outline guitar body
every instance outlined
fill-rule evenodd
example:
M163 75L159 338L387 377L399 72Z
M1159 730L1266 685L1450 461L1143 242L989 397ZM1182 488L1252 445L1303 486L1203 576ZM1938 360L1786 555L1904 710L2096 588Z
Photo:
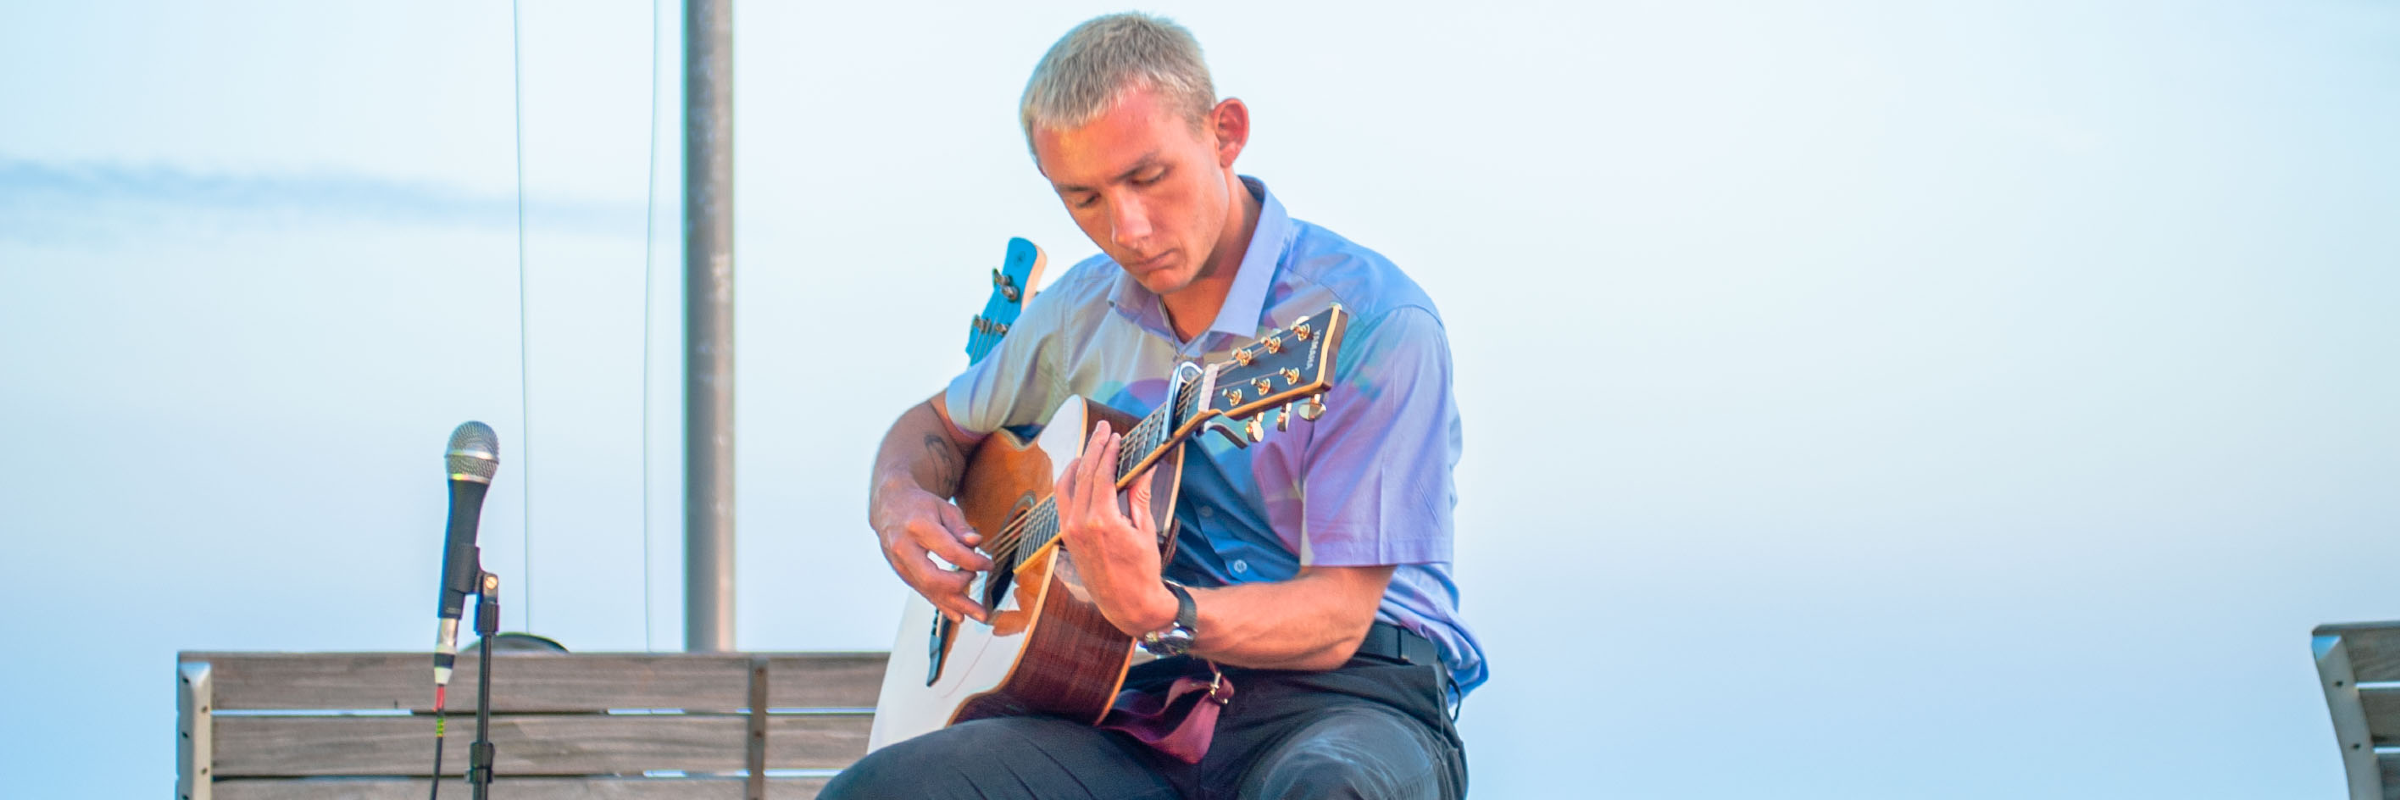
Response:
M1116 629L1090 600L1069 555L1054 540L1025 557L1002 587L989 624L966 620L944 626L927 601L912 596L884 681L869 742L871 750L958 722L988 717L1039 714L1095 723L1105 715L1137 653L1133 638ZM1105 418L1117 432L1128 430L1137 422L1129 416L1078 397L1064 403L1033 443L1004 430L986 438L973 455L956 501L970 525L990 539L1051 495L1062 468L1078 455L1092 427ZM1152 518L1169 541L1181 463L1180 443L1159 460L1152 476ZM989 598L991 576L986 574L973 585L979 598Z

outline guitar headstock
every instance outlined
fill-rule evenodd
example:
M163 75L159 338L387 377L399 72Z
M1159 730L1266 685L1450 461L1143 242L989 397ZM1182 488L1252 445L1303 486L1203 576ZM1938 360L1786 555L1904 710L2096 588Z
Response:
M966 350L971 363L978 362L998 344L1017 319L1025 302L1030 299L1046 265L1046 256L1040 248L1024 238L1016 237L1009 240L1003 265L992 270L993 290L982 313L973 318Z
M1349 318L1346 310L1338 304L1299 319L1233 351L1231 359L1214 364L1207 396L1198 399L1199 416L1219 416L1231 420L1244 420L1251 441L1264 437L1258 416L1271 410L1281 410L1276 422L1277 430L1288 430L1291 416L1297 412L1303 419L1314 420L1325 411L1321 396L1330 389L1336 355Z

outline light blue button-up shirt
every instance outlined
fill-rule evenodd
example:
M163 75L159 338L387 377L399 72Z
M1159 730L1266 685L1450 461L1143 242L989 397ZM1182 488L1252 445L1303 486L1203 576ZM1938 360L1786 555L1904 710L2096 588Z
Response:
M1233 348L1337 302L1354 314L1339 351L1325 415L1240 450L1214 434L1188 443L1178 505L1178 547L1167 576L1198 586L1291 580L1302 566L1396 566L1376 616L1426 636L1438 645L1462 694L1489 676L1479 644L1458 615L1459 593L1451 575L1455 491L1451 473L1462 449L1460 424L1452 393L1450 355L1440 316L1422 289L1383 256L1312 224L1291 218L1259 180L1242 178L1262 206L1257 226L1220 313L1207 330L1187 343L1175 334L1158 299L1103 253L1079 263L1031 301L1000 346L950 383L944 400L953 422L977 434L1043 422L1068 396L1079 395L1139 417L1166 401L1167 378L1182 361L1225 361Z

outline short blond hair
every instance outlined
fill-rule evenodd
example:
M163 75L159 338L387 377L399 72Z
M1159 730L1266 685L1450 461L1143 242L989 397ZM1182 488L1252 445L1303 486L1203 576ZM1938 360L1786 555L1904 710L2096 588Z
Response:
M1122 92L1138 86L1157 92L1170 106L1183 111L1198 131L1218 101L1198 41L1189 31L1168 18L1137 12L1126 12L1093 18L1077 26L1055 43L1037 64L1021 98L1020 113L1029 148L1036 128L1073 129L1089 123L1112 107Z

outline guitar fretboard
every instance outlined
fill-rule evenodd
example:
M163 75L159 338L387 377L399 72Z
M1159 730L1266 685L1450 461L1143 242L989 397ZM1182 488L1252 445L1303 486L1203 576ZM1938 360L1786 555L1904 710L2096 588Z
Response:
M1162 405L1124 433L1114 471L1114 482L1121 483L1131 476L1134 469L1153 454L1168 447L1178 419L1188 419L1196 409L1198 381L1184 384L1171 402ZM996 571L1013 572L1026 558L1056 538L1060 526L1054 496L1043 500L995 538L996 550L991 551ZM1149 513L1148 509L1136 509L1134 513Z

